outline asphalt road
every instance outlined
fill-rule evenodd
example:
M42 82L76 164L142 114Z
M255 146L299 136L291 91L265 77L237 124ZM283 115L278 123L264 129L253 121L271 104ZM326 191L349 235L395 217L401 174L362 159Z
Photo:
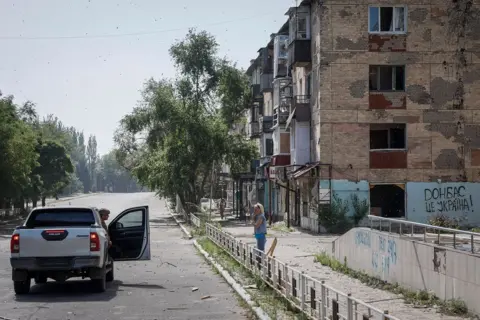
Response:
M13 291L9 258L9 230L0 231L0 319L30 320L39 319L51 320L82 319L102 320L107 319L144 320L163 319L247 319L246 311L242 308L229 285L206 264L202 257L198 255L190 240L184 239L181 231L169 215L164 201L155 198L153 193L138 193L134 194L105 194L83 197L69 201L71 205L86 205L109 208L111 212L110 220L117 214L130 207L148 204L150 209L151 246L152 260L141 262L119 262L115 264L115 281L109 285L106 293L91 293L88 280L78 280L72 279L63 284L50 281L46 284L33 286L30 295L16 297ZM192 287L198 287L198 291L193 292ZM211 297L202 300L206 295Z

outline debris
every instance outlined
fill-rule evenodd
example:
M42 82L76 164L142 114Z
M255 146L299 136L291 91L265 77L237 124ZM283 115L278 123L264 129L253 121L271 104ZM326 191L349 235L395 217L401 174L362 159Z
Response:
M211 298L211 296L209 295L205 295L207 296L203 296L201 299L201 300L205 300Z
M246 289L257 289L257 286L253 284L254 285L247 285L243 287Z
M200 289L196 287L193 287L192 290L192 292L198 291Z

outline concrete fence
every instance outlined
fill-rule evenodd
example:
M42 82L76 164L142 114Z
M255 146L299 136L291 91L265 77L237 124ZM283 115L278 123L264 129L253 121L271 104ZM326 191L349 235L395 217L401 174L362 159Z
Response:
M335 240L333 247L333 257L339 261L347 261L349 267L390 283L397 283L402 286L414 290L422 290L431 291L442 300L457 299L464 301L469 309L474 312L480 313L480 307L478 298L480 294L480 278L476 266L480 266L480 234L438 227L393 219L370 217L372 228L355 228Z
M270 287L293 304L310 319L331 319L354 320L366 319L383 320L400 320L390 314L386 311L382 311L354 297L350 294L344 293L331 287L324 281L317 280L277 259L257 250L254 246L244 243L231 235L222 231L209 223L205 223L206 236L252 273L260 278ZM198 227L201 226L200 218L190 220Z

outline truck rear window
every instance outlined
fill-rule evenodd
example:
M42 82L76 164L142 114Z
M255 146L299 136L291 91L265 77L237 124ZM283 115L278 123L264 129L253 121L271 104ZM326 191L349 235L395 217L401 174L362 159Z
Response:
M32 212L26 223L27 228L43 227L66 226L89 226L95 223L95 219L93 211L91 209L75 208L70 209L58 208L51 208L49 209L42 209Z

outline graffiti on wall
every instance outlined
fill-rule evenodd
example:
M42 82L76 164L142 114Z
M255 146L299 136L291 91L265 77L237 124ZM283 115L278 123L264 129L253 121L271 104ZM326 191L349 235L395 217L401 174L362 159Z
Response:
M359 230L358 229L355 233L355 244L358 246L364 246L370 248L371 246L371 233L367 231Z
M439 187L431 188L425 188L424 191L425 211L430 213L459 212L471 211L473 208L473 198L471 194L469 194L465 186L462 185L458 186Z
M389 274L391 265L397 265L397 248L395 239L389 239L379 234L378 239L378 250L372 250L372 268L377 272L387 275Z
M446 215L451 218L460 219L470 225L480 225L480 211L474 209L477 201L475 195L480 192L480 183L465 183L461 182L455 183L442 183L430 182L426 183L420 182L410 182L406 184L407 198L407 219L415 222L428 223L430 218L437 215Z

